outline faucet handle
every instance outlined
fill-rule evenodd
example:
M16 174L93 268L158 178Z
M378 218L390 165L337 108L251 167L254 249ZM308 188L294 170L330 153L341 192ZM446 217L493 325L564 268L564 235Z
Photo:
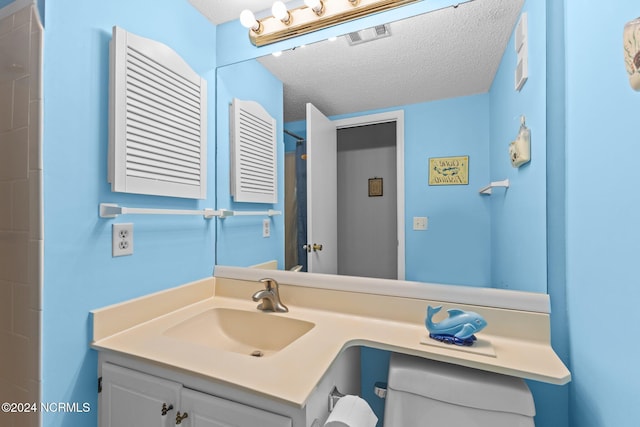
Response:
M274 279L270 278L265 278L258 280L265 285L265 289L257 292L251 298L255 301L262 299L262 303L258 305L258 309L264 311L288 312L288 308L282 303L280 299L278 282Z
M268 290L272 289L272 287L278 288L278 284L276 280L271 278L262 278L264 279L260 279L259 282L265 284L265 288Z

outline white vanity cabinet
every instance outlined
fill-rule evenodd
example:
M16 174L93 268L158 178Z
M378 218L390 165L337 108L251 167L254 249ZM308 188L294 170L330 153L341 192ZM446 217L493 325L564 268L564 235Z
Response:
M182 395L182 400L181 407L184 413L188 414L189 422L186 426L203 427L226 427L249 426L272 427L292 427L292 421L290 418L272 413L235 402L188 389L184 389Z
M99 399L99 427L175 427L179 411L181 422L178 426L191 427L303 427L322 425L328 416L328 395L335 386L341 392L347 394L360 394L360 351L358 347L350 347L341 352L302 406L270 397L260 393L192 374L180 369L144 361L121 354L100 351L98 355L98 376L102 378ZM294 376L299 372L293 371L282 376L282 381L287 381L289 376ZM269 359L264 357L265 369L269 369Z
M100 427L114 427L134 425L140 427L166 427L172 425L170 421L180 400L182 385L177 383L107 363L102 365L102 388L100 398ZM164 408L165 415L162 414Z
M289 417L283 416L236 402L186 388L182 384L104 362L102 366L102 389L100 399L100 427L167 427L177 425L188 427L226 427L249 426L272 427L292 427L292 421Z

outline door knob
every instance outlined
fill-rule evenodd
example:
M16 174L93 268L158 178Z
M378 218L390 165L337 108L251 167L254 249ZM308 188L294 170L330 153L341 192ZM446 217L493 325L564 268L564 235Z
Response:
M318 244L314 243L312 247L313 249L313 251L322 251L323 247L323 245L322 244Z

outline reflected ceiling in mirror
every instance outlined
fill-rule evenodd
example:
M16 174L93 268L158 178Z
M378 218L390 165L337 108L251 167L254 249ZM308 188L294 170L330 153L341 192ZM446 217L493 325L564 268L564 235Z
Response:
M348 33L334 41L325 41L286 51L280 56L268 55L257 60L284 83L284 122L305 120L305 103L311 102L329 116L365 111L483 93L489 91L523 4L525 0L474 0L465 3L388 24L390 35L351 45ZM373 29L363 30L373 33Z

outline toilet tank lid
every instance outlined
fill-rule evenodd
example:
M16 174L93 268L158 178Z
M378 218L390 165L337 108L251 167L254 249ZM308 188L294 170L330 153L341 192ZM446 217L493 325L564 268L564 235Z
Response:
M389 390L402 391L453 404L491 411L509 412L531 417L535 416L535 407L532 395L526 383L520 378L489 372L402 354L393 354L390 361L388 385Z

